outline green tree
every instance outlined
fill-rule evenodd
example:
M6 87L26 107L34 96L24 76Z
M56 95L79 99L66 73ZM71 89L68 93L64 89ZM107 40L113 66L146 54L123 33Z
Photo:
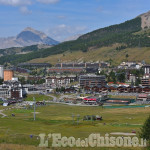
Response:
M3 79L0 78L0 85L3 84Z
M22 84L26 84L26 82L25 77L20 77L19 80L21 83Z
M126 56L125 55L127 62L128 60L129 55L127 53Z
M141 129L140 133L140 137L147 140L147 141L149 145L148 147L150 148L150 114L149 116L146 120L144 124Z
M100 72L101 73L97 72L97 75L106 75L104 70L100 71Z
M138 85L142 83L141 82L140 78L136 78L135 82L135 86L140 86Z
M118 74L117 75L117 79L119 82L123 82L124 84L125 80L125 73L123 72Z
M134 83L132 78L131 85L132 86L134 86Z
M108 82L112 82L116 83L117 79L116 81L116 76L114 72L112 71L111 71L108 76Z

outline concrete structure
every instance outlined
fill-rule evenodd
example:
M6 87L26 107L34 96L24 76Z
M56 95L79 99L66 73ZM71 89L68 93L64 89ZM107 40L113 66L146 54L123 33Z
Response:
M137 101L147 101L148 95L149 94L139 94L137 98Z
M4 70L3 66L0 65L0 78L3 79L4 77Z
M23 97L23 93L22 84L21 86L20 82L16 81L5 81L4 80L3 85L0 86L0 97L5 98L13 98L18 99Z
M11 92L9 88L7 87L0 86L0 98L11 98Z
M52 77L47 77L46 80L46 85L52 87L63 87L61 86L66 87L67 86L72 82L76 81L76 76L50 76Z
M144 75L141 81L142 86L150 86L150 75Z
M132 74L129 74L127 77L127 81L131 83L132 82L134 82L134 84L136 80L136 76Z
M18 65L18 66L25 67L50 67L52 65L48 63L21 63L19 64Z
M146 74L150 74L150 65L145 65L142 67L144 70L145 75Z
M14 74L13 70L7 69L5 70L4 71L4 81L7 81L12 80L12 79L14 75Z
M73 63L59 63L55 65L55 68L96 68L94 69L102 68L106 68L110 66L110 63L106 62L96 62L90 63L92 62L80 63L75 63L71 62Z
M98 86L105 86L106 84L105 76L101 75L102 76L94 75L82 75L79 77L80 87L83 88L87 86L91 87Z
M144 65L142 63L138 62L139 63L133 62L122 62L118 67L118 69L139 69Z
M49 68L48 71L50 73L78 73L85 72L85 69L83 68L77 68L69 67L65 68L57 67L59 68L54 67L56 68Z

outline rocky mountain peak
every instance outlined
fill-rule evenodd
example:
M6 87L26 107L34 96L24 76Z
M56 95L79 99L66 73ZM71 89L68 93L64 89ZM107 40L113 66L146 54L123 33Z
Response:
M148 11L148 12L141 15L140 16L142 21L141 24L142 29L150 28L150 11Z
M59 43L60 42L58 42L53 39L49 37L44 33L40 31L34 29L30 27L28 27L26 28L17 35L14 37L9 38L5 38L5 40L1 38L0 41L0 49L6 48L17 47L21 47L35 45L43 44L50 45L55 45Z

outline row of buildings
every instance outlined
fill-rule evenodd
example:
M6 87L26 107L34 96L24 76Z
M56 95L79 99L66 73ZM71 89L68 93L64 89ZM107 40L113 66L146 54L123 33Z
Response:
M107 68L111 65L109 63L105 62L98 62L100 63L95 62L93 63L59 63L55 65L55 66L48 69L48 72L51 73L76 73L74 74L83 73L89 73L98 72L98 69L101 68Z

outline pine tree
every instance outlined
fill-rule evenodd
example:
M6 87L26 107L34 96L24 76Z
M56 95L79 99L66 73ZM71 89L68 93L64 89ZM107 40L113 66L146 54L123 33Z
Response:
M141 129L140 136L141 138L146 139L148 143L147 144L149 143L149 148L150 146L150 114L149 116L146 120L144 124Z

